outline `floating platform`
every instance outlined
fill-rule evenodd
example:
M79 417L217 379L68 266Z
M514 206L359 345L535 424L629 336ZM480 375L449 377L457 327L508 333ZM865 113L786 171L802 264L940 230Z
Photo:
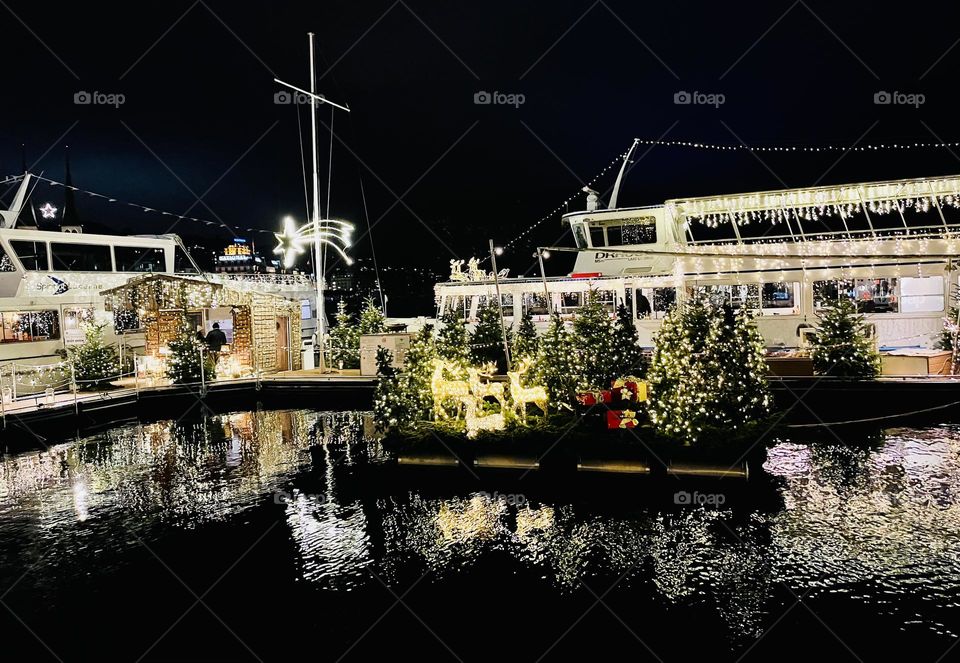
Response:
M577 465L577 470L581 472L589 472L623 474L645 475L649 475L652 470L650 464L642 460L631 460L593 459L581 458Z
M540 469L540 460L534 457L502 455L483 455L477 456L474 460L474 466L479 468L502 469L527 470L536 470Z

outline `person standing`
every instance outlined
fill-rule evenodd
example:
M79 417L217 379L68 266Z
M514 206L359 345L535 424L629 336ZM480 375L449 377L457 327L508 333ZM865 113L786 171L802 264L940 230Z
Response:
M218 359L218 355L222 348L227 342L226 336L223 331L221 331L219 324L215 322L212 326L211 330L206 336L205 341L215 361Z

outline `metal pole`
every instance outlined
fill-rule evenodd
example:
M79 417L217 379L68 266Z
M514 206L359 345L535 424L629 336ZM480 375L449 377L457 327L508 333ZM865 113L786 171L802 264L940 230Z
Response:
M203 355L204 353L204 349L202 346L198 351L200 359L201 386L201 397L205 396L206 392L205 380L204 359Z
M504 317L503 313L501 295L498 276L494 243L493 239L489 239L489 244L491 261L497 299L497 306L499 314L507 369L509 371L511 367L511 359Z
M134 366L135 390L136 400L139 400L139 357L134 356Z
M553 314L553 309L549 291L548 289L543 260L543 248L538 246L537 252L542 282L545 296L548 315Z
M314 225L314 261L317 297L316 307L317 321L316 325L318 340L321 344L325 334L325 310L322 255L320 237L319 188L317 142L316 109L318 102L316 98L316 88L314 42L314 33L310 32L309 37L310 59L310 90L312 166L312 174L313 190L312 194L313 208L312 218ZM324 353L320 352L320 372L324 372L325 366Z
M15 402L17 398L16 375L16 364L12 362L11 367L11 385L12 401Z
M71 377L72 389L74 397L75 413L77 415L79 415L78 401L78 387L76 379L75 368L74 362L70 362L71 373Z

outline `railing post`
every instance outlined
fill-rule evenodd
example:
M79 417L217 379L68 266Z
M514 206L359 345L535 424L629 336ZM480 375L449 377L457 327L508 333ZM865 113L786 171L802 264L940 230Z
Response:
M135 394L136 400L139 400L139 357L134 356L134 367L135 389Z
M198 349L200 360L201 387L200 391L201 398L205 397L206 393L205 375L204 364L204 348L202 347Z
M14 403L17 399L16 376L16 364L12 362L11 367L11 386L12 400Z
M76 379L75 368L74 362L72 360L70 363L72 389L74 397L75 413L77 415L79 415L78 399L78 387Z

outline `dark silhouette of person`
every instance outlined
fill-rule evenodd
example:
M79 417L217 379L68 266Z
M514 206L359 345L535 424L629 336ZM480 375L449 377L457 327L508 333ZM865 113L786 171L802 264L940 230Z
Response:
M219 354L220 350L227 342L224 332L220 330L219 323L214 323L210 332L206 336L205 341L211 353L215 355Z
M651 313L651 308L650 303L646 296L641 293L638 293L638 302L637 306L638 310L638 318L644 318L649 317Z

